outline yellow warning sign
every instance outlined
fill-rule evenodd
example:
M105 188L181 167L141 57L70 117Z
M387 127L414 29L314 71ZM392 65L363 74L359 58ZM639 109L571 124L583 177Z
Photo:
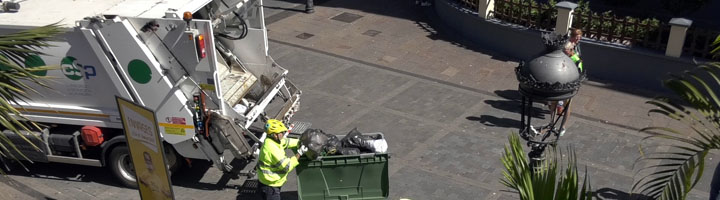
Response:
M165 133L170 134L176 135L180 135L182 136L186 135L185 129L181 128L168 127L164 127Z
M126 138L139 188L141 199L146 200L170 200L174 199L169 173L166 167L162 142L158 129L155 113L148 109L131 101L116 96L116 99L120 113Z
M186 135L186 129L194 129L194 126L190 125L179 124L161 123L158 125L164 128L164 133L176 135L180 135L182 136Z

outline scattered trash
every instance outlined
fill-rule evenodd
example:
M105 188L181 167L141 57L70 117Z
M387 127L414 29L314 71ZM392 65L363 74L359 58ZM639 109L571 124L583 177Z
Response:
M383 139L381 134L376 134L370 133L367 135L363 135L355 128L348 133L342 140L343 147L352 147L359 148L362 152L379 153L383 153L387 152L387 142Z
M308 129L300 136L300 143L308 147L308 152L304 155L313 160L317 159L319 156L336 155L356 155L364 153L386 153L388 148L387 142L380 133L360 133L356 128L340 139L337 135L327 134L319 129Z

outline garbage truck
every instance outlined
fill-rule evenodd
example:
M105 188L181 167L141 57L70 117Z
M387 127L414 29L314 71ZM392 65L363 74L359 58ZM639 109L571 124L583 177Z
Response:
M10 3L6 0L0 3L0 35L55 23L59 23L66 31L50 44L54 45L41 51L45 54L29 56L22 63L25 67L54 66L58 68L36 73L47 78L49 88L34 87L39 93L29 95L30 101L14 104L27 118L42 125L42 130L20 131L31 143L26 142L10 130L2 131L30 161L49 162L104 167L108 167L121 183L129 187L137 187L115 97L124 98L154 111L171 173L188 159L210 160L219 169L228 173L233 167L223 153L229 151L235 159L252 159L265 134L249 131L255 121L273 118L288 122L298 109L301 92L287 77L288 71L276 63L268 54L268 43L261 0L171 0L167 1L129 0L52 0L28 0ZM40 148L39 152L30 143Z

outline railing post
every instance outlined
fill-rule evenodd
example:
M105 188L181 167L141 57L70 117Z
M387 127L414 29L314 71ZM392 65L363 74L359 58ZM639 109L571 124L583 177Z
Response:
M672 18L669 23L671 26L671 28L665 55L672 57L676 57L676 58L681 56L685 40L687 30L692 25L692 20L687 19L683 18Z
M556 3L557 11L558 11L557 16L556 23L555 32L561 35L567 35L569 29L572 24L573 15L572 14L574 10L578 5L574 3L566 1L564 1L557 4Z
M495 0L478 0L478 14L481 18L486 19L488 19L490 12L492 12L494 9Z

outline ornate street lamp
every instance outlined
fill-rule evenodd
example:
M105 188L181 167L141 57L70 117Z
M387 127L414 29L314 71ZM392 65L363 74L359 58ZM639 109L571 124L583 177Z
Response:
M554 145L559 139L561 128L565 124L572 97L576 95L582 83L586 78L586 74L579 69L572 60L562 50L567 41L567 37L552 33L542 34L546 45L546 54L533 59L527 63L521 62L515 70L519 85L519 91L522 95L522 102L520 136L527 141L532 150L528 154L531 166L536 167L544 158L543 152L548 145ZM548 106L541 106L542 110L549 109L549 118L545 116L548 112L537 112L541 110L533 107L534 103L544 103Z

